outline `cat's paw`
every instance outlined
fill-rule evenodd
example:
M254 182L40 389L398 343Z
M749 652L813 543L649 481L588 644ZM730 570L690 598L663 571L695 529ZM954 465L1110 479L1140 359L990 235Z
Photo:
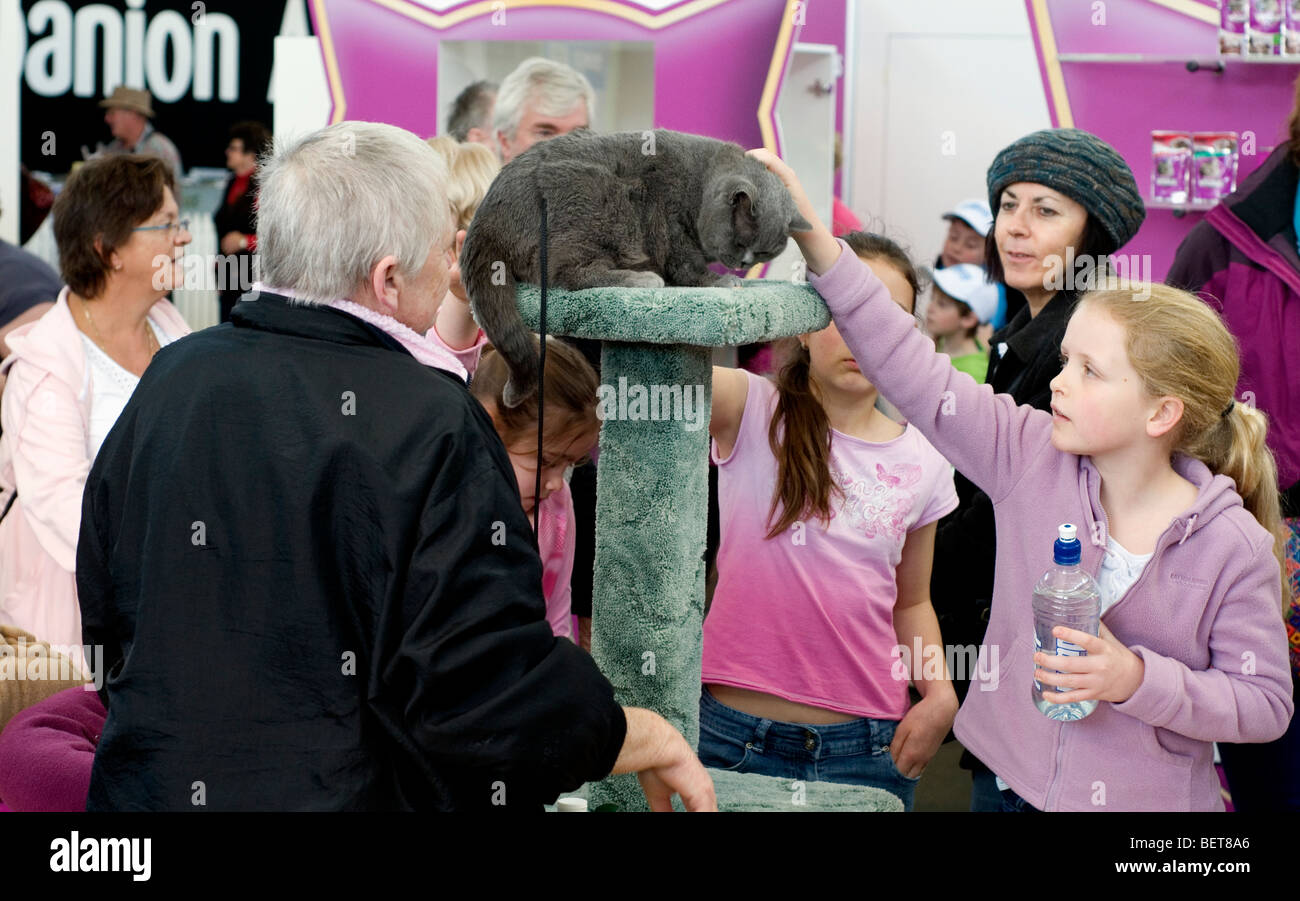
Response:
M743 286L745 279L729 272L728 273L716 274L711 283L711 287L734 288L738 288Z
M657 273L646 271L634 271L625 276L622 283L624 287L641 288L661 288L665 286L664 278Z

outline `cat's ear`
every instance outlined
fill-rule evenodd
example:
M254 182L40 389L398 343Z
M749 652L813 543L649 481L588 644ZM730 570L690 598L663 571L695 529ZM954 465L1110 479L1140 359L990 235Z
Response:
M805 220L796 210L787 227L787 231L811 231L812 225Z
M730 188L730 201L732 212L732 224L735 239L744 244L748 244L756 239L758 234L758 221L754 209L753 196L755 192L754 186L746 181L737 180Z

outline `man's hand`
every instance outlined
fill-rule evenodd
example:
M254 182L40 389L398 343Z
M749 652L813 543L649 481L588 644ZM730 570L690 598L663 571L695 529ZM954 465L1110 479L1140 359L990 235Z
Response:
M913 706L899 723L890 746L890 752L898 771L910 778L918 778L940 747L952 726L959 705L954 691L950 690L941 697L926 697Z
M1051 703L1060 704L1089 700L1103 700L1118 703L1126 701L1136 692L1144 677L1145 667L1142 659L1119 641L1104 624L1100 624L1099 636L1060 626L1053 628L1053 636L1083 647L1087 656L1055 656L1039 651L1034 654L1035 678L1045 686L1050 685L1064 690L1057 692L1043 691L1043 698Z
M676 729L658 714L646 709L629 707L624 709L627 724L626 738L612 773L636 772L652 811L671 811L671 797L679 794L687 811L717 811L717 806L712 782L695 753Z

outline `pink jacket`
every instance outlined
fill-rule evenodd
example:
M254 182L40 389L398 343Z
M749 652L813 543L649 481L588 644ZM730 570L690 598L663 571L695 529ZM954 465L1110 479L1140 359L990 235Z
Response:
M1171 522L1137 582L1101 618L1114 635L1142 659L1146 672L1136 692L1123 703L1102 702L1085 720L1062 724L1039 714L1031 699L1033 641L1032 588L1049 562L1059 523L1078 524L1084 569L1097 574L1106 542L1106 514L1099 501L1100 479L1090 459L1056 450L1051 442L1052 417L977 383L935 350L868 267L841 241L841 256L823 275L811 277L862 371L929 441L993 500L998 543L992 611L980 656L983 663L955 720L958 739L1035 808L1051 810L1224 810L1213 766L1212 742L1267 742L1285 733L1293 711L1286 636L1280 610L1281 581L1271 535L1245 510L1231 480L1184 456L1174 466L1200 491L1194 504Z
M92 404L92 384L81 339L71 312L65 286L54 307L36 321L15 329L6 339L11 352L0 365L8 377L0 405L0 510L17 487L18 497L0 525L0 622L17 625L55 646L82 646L82 636L74 569L84 486L93 460L88 453L89 415ZM173 340L192 331L173 304L161 299L151 309L149 315Z

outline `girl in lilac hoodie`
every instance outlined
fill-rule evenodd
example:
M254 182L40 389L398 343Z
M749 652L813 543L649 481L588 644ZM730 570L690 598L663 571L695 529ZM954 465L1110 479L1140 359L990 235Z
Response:
M767 151L750 151L786 182L813 230L794 234L808 263L811 283L823 297L861 370L933 444L994 501L999 540L993 606L981 659L980 675L957 716L955 734L1007 787L1002 800L1046 810L1223 810L1211 743L1269 741L1284 733L1293 712L1285 631L1281 615L1280 518L1273 460L1264 443L1265 416L1233 398L1239 367L1236 346L1220 321L1200 300L1157 284L1094 293L1081 300L1062 343L1062 372L1053 382L1053 414L1020 406L954 369L913 326L869 268L819 224L792 170ZM1058 524L1079 523L1084 567L1099 577L1104 603L1099 637L1059 627L1056 636L1085 647L1087 657L1049 656L1033 650L1032 587L1047 564ZM1049 702L1104 701L1083 721L1062 723L1039 714L1030 697L1034 678L1058 690L1043 692Z

